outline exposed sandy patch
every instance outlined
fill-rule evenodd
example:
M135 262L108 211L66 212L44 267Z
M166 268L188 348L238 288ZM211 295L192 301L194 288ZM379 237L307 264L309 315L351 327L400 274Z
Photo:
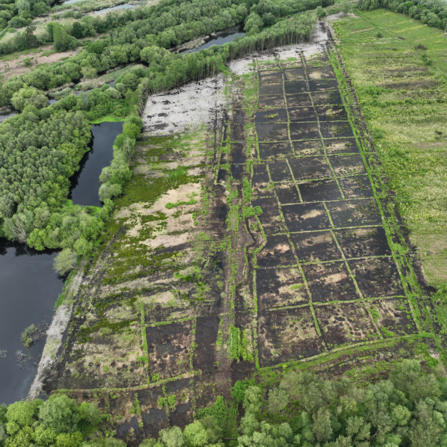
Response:
M189 183L191 184L182 185L177 189L170 190L159 199L154 205L149 208L144 208L144 204L132 204L129 208L120 210L120 212L116 214L115 218L118 219L126 218L130 217L132 213L137 213L140 215L147 215L154 214L158 212L161 212L165 214L169 217L177 211L174 207L170 209L166 208L166 203L176 203L182 201L189 201L194 194L196 194L198 199L201 189L201 185L197 183Z
M216 119L221 120L223 115L225 77L222 73L217 76L200 81L187 84L180 88L171 90L168 92L153 95L148 98L143 114L144 131L154 136L161 135L169 135L173 133L179 133L188 130L190 131L203 125L212 125Z
M39 47L39 52L35 53L31 51L26 54L18 55L15 59L7 61L0 61L0 73L3 77L2 82L4 82L16 75L27 73L34 69L38 65L46 63L50 65L51 63L56 62L65 57L72 57L78 54L78 53L84 49L81 47L75 50L71 50L66 52L55 53L48 56L41 56L42 52L46 51L50 51L53 49L52 45ZM32 67L25 67L23 64L23 60L28 57L33 60Z
M175 236L171 235L161 235L157 237L153 240L150 239L146 241L140 242L141 243L155 249L162 246L167 248L170 247L183 244L187 242L190 237L189 233L183 233Z

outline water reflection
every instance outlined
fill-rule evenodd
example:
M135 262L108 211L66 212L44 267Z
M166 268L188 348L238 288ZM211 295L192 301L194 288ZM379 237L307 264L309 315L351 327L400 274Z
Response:
M70 178L71 184L71 189L69 198L73 200L73 204L96 206L102 206L98 196L98 192L100 185L99 177L103 168L109 165L113 157L113 143L116 137L122 132L123 122L105 122L97 125L92 125L92 140L90 144L91 150L85 154L80 164L81 166L80 170Z
M233 27L218 33L217 36L211 36L207 38L205 44L204 44L197 48L186 50L180 50L179 53L190 53L199 51L210 47L213 45L222 45L226 43L232 42L235 37L237 36L241 37L245 35L243 31L243 25L239 26Z
M96 11L93 12L96 14L98 14L111 11L123 9L129 9L134 8L138 5L125 4L123 4L117 6L103 9Z
M45 340L42 340L28 352L21 344L20 337L24 329L32 324L50 323L53 313L54 305L63 287L63 280L52 269L53 260L57 253L54 249L41 252L32 249L25 244L14 243L0 237L0 372L1 383L0 388L0 403L8 404L25 398L36 372L36 368L33 364L42 352ZM16 360L16 353L21 350L33 356L34 360L19 367Z

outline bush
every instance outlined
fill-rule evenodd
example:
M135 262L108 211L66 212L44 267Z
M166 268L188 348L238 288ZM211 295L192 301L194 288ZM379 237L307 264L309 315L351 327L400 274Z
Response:
M99 197L101 201L101 202L105 202L107 200L117 196L121 194L122 192L122 186L118 184L105 183L100 186L99 193Z
M76 252L69 248L66 248L61 251L54 260L53 267L58 274L62 276L69 272L74 266L77 260L77 256Z

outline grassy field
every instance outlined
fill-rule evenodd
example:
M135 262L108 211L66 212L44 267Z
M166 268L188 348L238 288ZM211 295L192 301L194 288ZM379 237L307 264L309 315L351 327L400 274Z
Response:
M427 280L432 286L439 287L447 284L447 244L445 238L447 230L447 66L447 39L442 31L428 27L405 16L384 10L359 13L358 17L345 19L335 24L339 48L345 65L350 76L389 183L390 190L395 192L400 213L411 232L411 240L418 248Z

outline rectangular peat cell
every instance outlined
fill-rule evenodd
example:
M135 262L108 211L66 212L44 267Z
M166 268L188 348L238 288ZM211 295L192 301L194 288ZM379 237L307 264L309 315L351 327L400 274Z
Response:
M260 96L258 100L258 109L261 110L280 108L284 108L285 106L285 101L284 96L272 95L266 95L264 96Z
M359 153L359 149L355 138L338 138L336 139L324 139L323 142L326 148L327 155L343 154L344 153L348 154L355 153Z
M310 140L308 141L304 140L294 141L292 142L295 154L295 155L300 156L310 156L315 155L315 156L319 155L324 156L324 149L322 140Z
M303 271L306 278L313 302L326 303L334 301L341 301L356 300L361 298L357 291L353 280L344 261L337 262L314 264L306 264L302 265Z
M318 122L300 123L294 122L290 124L290 135L292 140L308 140L321 139L321 135L319 129Z
M256 289L258 308L268 310L274 308L287 307L305 304L309 303L309 297L302 278L298 268L282 268L272 269L260 269L256 270Z
M256 114L255 121L257 123L262 123L267 122L265 123L282 122L287 122L288 120L287 110L284 108L277 108L275 109L258 111Z
M354 260L348 261L361 291L368 298L376 297L395 296L403 296L405 295L400 278L399 272L397 269L396 264L393 258L370 258L372 259Z
M278 70L279 71L262 71L258 72L259 81L260 85L283 83L283 78L282 71Z
M351 125L349 121L336 121L334 122L324 122L320 123L320 128L323 138L340 138L349 137L353 136L353 133Z
M300 107L290 108L289 106L288 110L290 122L296 121L299 122L316 122L317 120L317 116L313 107Z
M256 126L256 130L258 137L258 141L283 141L289 139L288 128L288 123L257 123Z
M267 236L267 242L257 256L257 262L259 267L264 268L268 267L289 266L296 264L296 260L290 244L287 235Z
M311 94L314 106L325 106L333 104L336 105L343 105L343 102L341 98L340 93L336 90L327 90L329 91L313 92Z
M311 98L309 94L310 93L303 93L301 94L290 94L286 96L287 106L288 108L303 107L311 107L313 106Z
M338 87L338 81L335 79L322 79L318 80L309 80L309 90L312 92L320 91L322 90L337 89Z
M288 69L284 70L284 79L287 81L305 81L305 70L302 66L301 68Z
M211 316L209 317L198 317L196 327L196 348L194 352L193 363L194 370L210 371L214 369L216 342L219 328L220 320L219 316Z
M296 187L294 183L277 183L275 187L276 194L281 204L300 203L301 201Z
M161 379L173 377L183 373L189 372L189 354L192 348L192 340L191 321L185 321L183 322L173 323L151 327L146 327L146 334L148 346L150 370L151 376L158 374Z
M277 84L261 84L259 87L259 95L284 95L283 84L281 83Z
M267 312L259 316L258 321L258 342L259 362L261 367L271 366L287 362L311 357L319 354L323 352L324 348L323 340L320 338L316 329L312 312L309 307L301 307L303 308L283 310L272 312Z
M333 173L325 157L307 157L305 158L301 158L293 159L289 161L291 169L293 173L295 180L321 179L333 177Z
M315 306L316 317L326 345L330 350L338 348L342 346L360 342L365 342L379 339L379 335L376 330L373 322L365 306L361 303L341 303L325 306Z
M341 105L329 105L325 106L320 106L316 107L316 111L320 121L344 121L348 119L347 113L345 108Z
M334 171L337 176L350 176L360 174L365 174L366 171L363 160L361 156L357 154L341 156L334 156L330 157L330 161Z
M379 225L383 222L375 200L364 200L354 199L354 200L334 202L328 202L326 205L330 213L334 226L338 228L343 227L349 227L373 225Z
M302 196L304 202L312 202L327 201L338 200L342 198L340 190L336 181L334 180L319 180L315 181L311 181L302 183L298 183L298 187Z
M361 198L369 198L373 197L373 193L368 175L357 175L357 176L341 178L339 180L340 185L342 189L344 195L346 199Z
M286 95L301 93L308 91L309 89L306 81L302 80L304 81L293 81L285 82L284 84L284 88Z
M282 207L282 210L285 217L287 227L290 232L309 231L331 228L329 219L323 204L317 203L313 204L305 204L287 205Z
M259 155L262 160L267 160L272 159L289 157L293 155L293 151L290 142L285 142L261 143L260 142L258 146L259 150Z
M320 231L316 232L295 233L290 235L290 239L295 247L298 258L300 262L310 262L329 261L342 259L342 255L337 245L331 232L329 231Z
M262 214L258 216L265 233L268 235L278 233L285 232L286 228L282 218L279 211L278 203L276 197L263 197L252 200L252 206L254 207L259 206L263 212Z
M334 72L331 66L324 66L320 67L308 67L306 71L309 79L312 80L335 79L336 79L335 73Z
M385 231L383 227L371 227L367 228L359 228L339 230L334 230L334 233L347 259L348 258L355 258L377 256L388 256L392 254L388 242Z

